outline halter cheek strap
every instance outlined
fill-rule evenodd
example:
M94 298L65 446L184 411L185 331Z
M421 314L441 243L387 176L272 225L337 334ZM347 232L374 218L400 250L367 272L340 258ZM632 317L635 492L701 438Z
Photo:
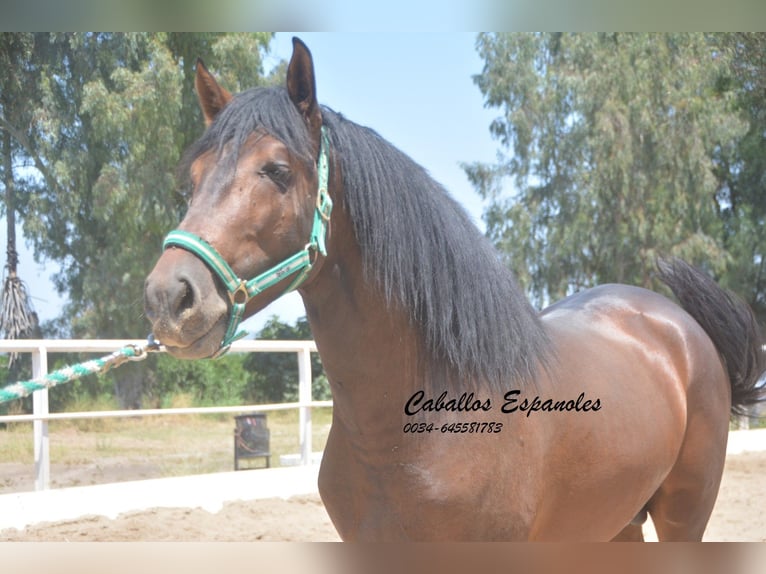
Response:
M303 249L255 277L249 280L239 278L222 256L208 243L195 234L180 230L171 231L164 240L163 249L170 247L178 247L187 250L201 259L222 282L227 291L231 305L230 315L227 329L219 349L211 358L220 357L228 351L232 343L246 335L246 331L238 331L239 325L244 317L246 305L254 297L290 276L296 276L279 297L297 288L305 281L317 258L317 253L326 256L326 239L327 229L333 205L327 190L328 186L329 163L328 158L329 138L323 126L321 132L320 151L317 163L318 185L317 199L310 239Z

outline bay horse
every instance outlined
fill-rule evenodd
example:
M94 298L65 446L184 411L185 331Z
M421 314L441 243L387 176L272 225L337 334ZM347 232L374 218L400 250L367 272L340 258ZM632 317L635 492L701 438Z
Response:
M165 249L145 284L145 309L155 335L175 357L193 359L220 355L238 335L237 324L289 290L298 289L332 390L334 407L317 486L327 511L343 540L642 540L641 522L650 514L660 540L701 540L716 499L725 457L730 413L765 398L756 380L764 365L758 326L750 309L703 273L677 259L658 264L658 273L681 304L654 292L626 285L603 285L570 296L537 313L489 243L454 200L423 169L374 132L317 103L313 58L302 41L294 38L285 87L251 89L235 96L222 88L199 60L195 85L207 128L182 163L192 190L187 215L165 241Z

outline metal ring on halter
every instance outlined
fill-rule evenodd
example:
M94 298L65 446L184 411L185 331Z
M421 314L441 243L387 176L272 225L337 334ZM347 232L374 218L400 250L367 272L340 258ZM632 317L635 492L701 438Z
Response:
M234 291L229 291L228 293L230 300L233 305L238 304L242 305L246 304L250 297L247 286L246 282L242 281Z
M306 271L310 271L311 266L315 263L318 257L319 251L318 246L314 243L309 242L305 245L304 249L308 254L309 260L309 269Z
M147 352L159 352L162 348L162 343L156 339L153 333L151 333L147 336L146 347Z

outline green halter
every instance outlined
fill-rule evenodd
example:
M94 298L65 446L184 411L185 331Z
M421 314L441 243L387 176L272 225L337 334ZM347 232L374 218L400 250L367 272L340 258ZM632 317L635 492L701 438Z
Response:
M326 130L322 126L320 148L317 165L318 191L311 236L304 249L293 255L248 281L239 278L219 253L209 244L199 237L189 232L178 230L171 231L164 240L163 249L173 246L182 248L196 255L220 278L228 293L231 304L229 323L220 348L212 357L219 357L227 352L233 342L246 335L246 331L238 331L239 324L243 320L246 304L255 296L290 276L295 275L294 279L281 296L297 288L305 281L316 259L317 252L326 256L325 238L333 204L327 190L329 169L328 160L329 139Z

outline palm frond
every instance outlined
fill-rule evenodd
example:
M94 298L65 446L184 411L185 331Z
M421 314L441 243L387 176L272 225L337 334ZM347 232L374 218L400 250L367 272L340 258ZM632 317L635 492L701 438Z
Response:
M4 278L0 304L0 334L7 339L19 339L28 338L36 334L38 326L37 316L33 309L27 286L15 273L11 272ZM13 353L10 358L10 366L17 360L17 354Z

